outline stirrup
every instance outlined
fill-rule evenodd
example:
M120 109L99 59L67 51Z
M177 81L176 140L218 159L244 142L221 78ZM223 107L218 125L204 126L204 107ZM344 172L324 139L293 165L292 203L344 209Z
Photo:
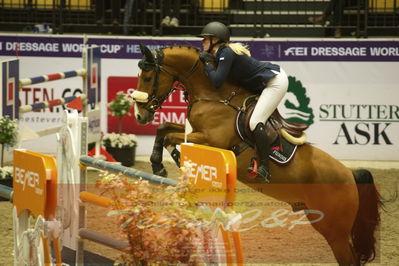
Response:
M248 178L252 179L256 178L261 179L263 183L270 183L271 173L270 175L269 169L265 166L262 165L258 166L258 162L257 162L256 158L252 158L251 161L251 165L247 168L248 174ZM262 169L261 170L261 171L258 170Z
M251 160L251 164L250 165L247 169L248 173L248 178L253 179L259 174L257 174L258 168L258 166L256 158L252 158Z
M263 179L262 180L266 183L270 183L271 174L270 173L269 169L263 165L261 165L258 169L257 174L257 178Z

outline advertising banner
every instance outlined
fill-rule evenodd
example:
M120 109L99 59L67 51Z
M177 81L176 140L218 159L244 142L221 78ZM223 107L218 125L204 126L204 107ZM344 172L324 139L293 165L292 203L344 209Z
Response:
M134 113L133 106L131 109L130 114L122 119L122 126L123 132L140 135L155 135L157 127L166 122L180 123L181 124L185 123L187 105L184 99L184 92L180 89L169 96L165 101L160 110L155 113L154 120L149 124L145 126L140 125L135 121L133 113ZM137 77L126 77L110 76L108 79L108 102L112 101L116 97L116 93L120 91L130 94L136 89L137 83ZM108 114L108 132L118 132L118 119ZM181 84L175 84L175 87L179 87Z
M311 124L307 132L309 142L322 149L339 159L378 160L399 160L398 150L399 136L399 76L396 72L399 67L399 40L326 40L232 39L248 44L254 58L265 61L271 61L282 66L290 77L290 83L288 92L279 107L281 114L293 121ZM137 87L138 61L142 57L139 47L139 43L144 43L153 49L174 45L191 45L200 48L200 40L196 38L135 38L91 36L87 37L42 35L0 35L0 59L9 59L17 56L21 59L20 74L22 78L81 68L82 64L81 55L82 48L89 45L101 46L102 56L101 66L102 78L101 126L104 132L117 130L115 119L107 114L107 103L113 99L117 91L131 92ZM155 120L147 126L137 125L132 116L123 119L123 128L125 132L139 135L138 154L150 154L156 127L166 121L182 123L186 117L186 105L182 91L177 89L169 98L155 116ZM29 104L40 101L77 94L82 90L82 81L78 78L27 86L21 90L19 97L22 104ZM56 107L51 110L24 114L20 121L35 129L48 127L60 122L62 107ZM45 145L39 140L32 144L42 152L50 151L52 145Z

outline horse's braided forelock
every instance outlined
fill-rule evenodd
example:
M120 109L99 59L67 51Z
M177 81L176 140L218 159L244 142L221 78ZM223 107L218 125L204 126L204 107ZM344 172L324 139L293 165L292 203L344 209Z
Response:
M155 63L149 62L144 58L140 60L138 64L139 68L145 71L147 71L154 70L156 66L156 64Z
M156 58L155 56L156 60L156 64L159 66L163 64L164 54L163 49L156 49Z
M162 50L163 49L157 49L154 51L152 51L154 56L155 62L149 61L145 56L140 60L138 64L139 68L145 71L155 70L158 67L163 63L164 54Z

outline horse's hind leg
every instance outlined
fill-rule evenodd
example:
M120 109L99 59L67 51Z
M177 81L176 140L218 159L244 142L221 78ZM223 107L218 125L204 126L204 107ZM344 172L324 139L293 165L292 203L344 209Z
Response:
M157 128L157 132L154 144L152 153L150 159L152 166L153 173L157 175L163 176L167 177L167 172L163 164L162 165L163 157L163 149L166 135L172 132L184 132L184 125L175 123L166 122L161 125Z
M326 221L328 219L324 219L325 221L321 221L317 223L313 224L313 227L323 235L330 247L339 265L359 265L357 261L356 255L353 249L352 245L350 241L350 231L348 226L339 225L331 221ZM312 220L312 218L309 214L309 220Z
M340 185L308 185L311 186L317 186L311 190L318 192L312 194L306 202L306 205L309 209L321 211L325 216L319 221L311 224L313 227L324 236L332 250L335 257L339 265L359 265L359 262L350 241L353 224L355 220L358 207L358 202L357 189L355 184L344 184ZM308 217L310 221L317 219L318 215L310 214Z
M356 258L356 255L351 244L349 240L349 235L347 235L341 234L343 235L339 235L333 236L334 235L326 236L325 236L330 246L339 265L360 265Z
M342 233L336 235L332 234L327 234L329 235L324 234L324 236L330 246L339 265L360 265L360 264L357 260L356 255L353 249L352 245L350 241L350 234Z

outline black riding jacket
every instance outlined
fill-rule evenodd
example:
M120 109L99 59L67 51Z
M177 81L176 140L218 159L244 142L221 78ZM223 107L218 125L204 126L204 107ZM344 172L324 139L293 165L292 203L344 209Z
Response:
M272 70L280 72L280 68L278 65L267 62L262 62L244 54L242 55L237 55L229 46L220 46L216 54L216 61L217 67L215 70L212 64L206 64L205 69L208 76L215 87L221 87L225 80L229 79L248 90L257 94L261 93L269 79L276 75Z

